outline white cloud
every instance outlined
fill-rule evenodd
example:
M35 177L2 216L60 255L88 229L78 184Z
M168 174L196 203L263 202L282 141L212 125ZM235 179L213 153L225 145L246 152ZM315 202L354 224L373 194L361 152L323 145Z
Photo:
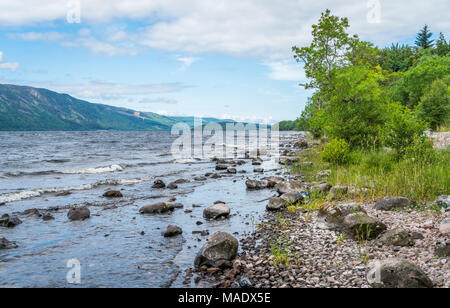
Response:
M157 97L159 98L145 98L140 100L139 103L142 104L170 104L168 105L178 104L178 101L174 99L161 97Z
M285 60L285 61L279 60L281 61L270 62L265 64L272 70L269 74L269 78L276 80L280 80L300 82L305 81L306 77L304 72L298 64L296 65L295 61L289 61Z
M76 84L67 84L45 83L33 84L37 87L43 87L61 93L67 93L78 98L87 99L120 100L126 97L131 97L137 95L152 95L162 93L171 93L181 91L187 88L187 85L177 83L147 84L136 85L124 84L100 81L91 81L86 83Z
M3 53L4 52L0 51L0 69L7 69L13 71L13 72L17 70L20 64L17 62L3 62Z
M23 33L11 33L7 35L9 38L18 39L29 41L35 41L39 40L46 41L56 41L60 40L65 36L61 33L57 32L27 32Z
M190 67L192 64L198 60L198 58L192 57L187 57L177 56L176 60L182 63L181 70L183 71Z

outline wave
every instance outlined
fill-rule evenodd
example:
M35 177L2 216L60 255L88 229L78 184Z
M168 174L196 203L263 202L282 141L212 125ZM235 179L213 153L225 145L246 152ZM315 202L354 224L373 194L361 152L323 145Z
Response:
M40 189L24 191L14 192L12 193L0 194L0 203L7 203L12 202L19 201L32 198L39 197L46 194L54 194L73 191L79 191L88 190L102 186L132 185L148 181L150 181L155 178L151 177L152 178L143 178L116 180L109 180L99 181L92 184L85 184L77 186L56 188L52 188Z
M89 168L77 169L73 170L61 171L58 173L67 174L91 174L104 173L111 172L122 171L125 169L120 165L113 165L104 167Z

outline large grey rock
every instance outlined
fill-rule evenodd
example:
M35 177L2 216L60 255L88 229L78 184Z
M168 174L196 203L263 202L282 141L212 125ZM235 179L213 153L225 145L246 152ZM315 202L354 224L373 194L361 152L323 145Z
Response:
M325 182L323 182L321 183L315 184L311 186L309 190L311 194L318 194L325 195L331 190L332 186L329 184Z
M217 171L226 170L228 169L228 166L223 164L217 164L215 168Z
M407 207L413 203L408 199L404 197L386 197L376 202L374 208L378 210L389 211L396 208L403 208Z
M254 158L252 161L252 165L262 165L263 161L261 158L257 157L258 158Z
M157 213L159 214L174 210L175 208L173 203L171 202L161 202L157 203L145 206L141 208L140 208L139 212L142 214L153 214Z
M172 183L169 183L167 187L170 189L176 189L178 188L178 184L174 182L170 182Z
M379 239L378 237L378 242L383 245L392 246L412 246L414 245L414 241L412 237L408 232L403 229L399 228L396 229L390 230L389 230L380 235Z
M448 212L449 210L450 212L450 195L441 195L443 196L439 196L435 201L435 204L443 209Z
M67 215L70 221L81 221L90 218L90 210L86 207L80 207L78 208L74 208L70 209Z
M22 222L19 218L15 217L16 216L11 217L7 214L4 214L0 219L0 225L1 227L12 228L22 223Z
M286 193L280 196L280 198L286 202L284 203L291 204L296 204L303 201L303 195L302 195L298 193Z
M264 180L263 181L251 180L250 179L246 181L246 185L248 189L253 190L257 190L264 189L268 187L268 182Z
M32 208L34 209L28 209L23 212L22 211L22 215L28 216L41 217L42 215L38 209Z
M102 195L105 197L110 198L119 198L123 197L122 193L119 191L113 190L111 190L106 192Z
M342 199L346 197L348 193L349 187L344 185L336 185L331 188L327 196L327 199L331 201L336 200Z
M358 213L366 213L365 209L361 205L357 203L351 202L353 203L339 203L335 205L324 207L320 209L319 214L325 218L326 222L331 223L338 224L342 223L345 217L351 214Z
M367 277L368 282L372 287L381 288L433 288L433 283L425 273L425 272L416 265L406 260L394 258L390 259L380 260L376 260L370 263L368 268Z
M444 235L450 235L450 218L447 218L443 220L440 225L439 228L440 233Z
M3 249L13 249L18 247L15 242L8 241L6 238L0 238L0 250Z
M173 225L169 225L167 228L167 229L163 234L164 237L174 237L174 236L182 234L183 232L181 228L177 226Z
M268 184L268 187L271 188L275 187L276 185L277 184L283 182L284 180L283 178L275 176L272 176L264 179L267 180Z
M201 249L197 255L194 262L195 267L198 268L203 266L214 267L220 268L231 267L231 262L237 255L238 248L239 244L238 240L231 235L225 232L217 232L211 236L205 244Z
M206 208L203 212L203 214L204 218L209 219L217 219L223 217L228 217L230 213L230 209L226 204L222 203L218 203Z
M307 141L301 140L294 143L294 148L297 148L304 149L308 148L308 144Z
M283 181L285 182L281 182L275 185L275 188L280 195L282 195L286 193L296 193L302 191L301 186L298 182L292 181Z
M159 179L158 179L154 181L152 188L161 189L166 187L166 185L163 180Z
M343 225L346 231L357 240L370 240L374 239L387 229L386 225L377 219L371 217L364 213L357 213L353 214L346 215L343 221Z
M284 209L286 206L286 201L279 197L273 197L269 199L269 202L267 206L266 207L267 210L272 211L278 211Z

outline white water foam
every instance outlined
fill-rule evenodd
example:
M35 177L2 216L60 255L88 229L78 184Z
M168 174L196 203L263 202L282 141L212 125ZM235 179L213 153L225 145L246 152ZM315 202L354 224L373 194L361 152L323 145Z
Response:
M110 172L123 171L124 169L122 166L118 165L111 165L111 166L92 168L77 169L73 170L61 171L61 173L66 174L94 174Z

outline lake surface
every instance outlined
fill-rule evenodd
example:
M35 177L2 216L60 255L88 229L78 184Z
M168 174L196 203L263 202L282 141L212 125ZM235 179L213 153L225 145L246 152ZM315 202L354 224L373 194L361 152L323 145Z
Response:
M224 173L222 178L197 181L193 178L215 171L215 163L209 159L176 160L172 157L170 149L175 137L165 132L0 132L0 205L0 214L14 214L24 222L12 229L0 228L0 236L16 242L19 248L10 250L0 250L0 287L183 287L183 270L193 266L194 257L208 237L197 235L192 231L208 231L211 235L219 230L234 234L238 239L246 233L252 231L254 222L263 214L268 198L273 195L273 190L247 191L244 183L247 178L258 179L283 172L278 165L268 157L263 157L265 174L254 173L250 160L246 160L246 164L236 167L239 173L233 175ZM166 200L174 196L185 207L168 214L156 215L139 215L139 207ZM202 216L203 210L219 199L230 205L232 217L219 221L205 221ZM87 205L91 212L91 219L79 222L70 222L67 217L68 207ZM68 284L66 277L70 269L66 263L74 258L81 263L81 284ZM151 188L154 179L162 179L167 184L178 179L190 180L174 190ZM40 209L42 213L48 212L56 219L44 222L42 218L25 216L20 213L31 208ZM170 223L182 227L183 235L168 239L160 235ZM125 197L112 200L101 196L110 189L120 190ZM280 137L289 140L296 137L293 133L285 133ZM71 192L66 196L56 196L65 192Z

